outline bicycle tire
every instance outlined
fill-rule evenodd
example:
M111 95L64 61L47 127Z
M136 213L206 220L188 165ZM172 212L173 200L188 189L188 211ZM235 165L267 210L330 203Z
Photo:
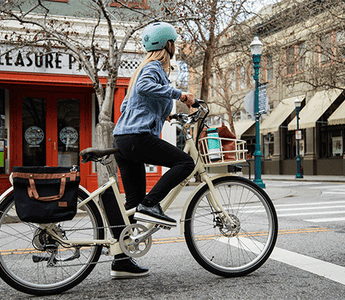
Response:
M186 212L185 225L185 239L191 254L202 267L214 274L226 277L237 277L246 275L258 269L269 257L275 246L278 232L278 222L276 212L272 202L268 195L256 184L242 177L226 176L212 180L220 202L228 214L237 225L237 229L232 229L220 218L211 205L207 198L210 193L209 187L205 185L198 191L191 201Z
M23 222L17 217L14 202L13 191L0 204L0 277L9 285L15 289L24 293L40 296L47 295L58 294L74 287L87 277L93 269L99 258L102 250L102 245L85 246L80 248L80 257L77 257L76 247L70 248L64 247L53 240L39 228L39 224ZM65 221L57 224L56 231L66 239L81 236L87 239L104 239L103 222L99 210L93 201L89 201L82 209L78 209L78 213L74 219L70 221ZM56 260L52 266L48 266L48 260L51 255L51 251L57 251ZM78 203L87 197L86 193L79 189L78 192ZM52 249L44 249L44 244L49 243L55 245ZM61 260L73 257L76 256L72 260L63 261Z

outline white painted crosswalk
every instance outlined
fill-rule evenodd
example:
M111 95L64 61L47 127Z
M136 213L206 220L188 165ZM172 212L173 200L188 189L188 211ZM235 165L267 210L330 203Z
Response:
M320 197L324 196L323 201L310 201L301 203L277 204L275 205L277 212L278 217L301 217L304 221L317 223L328 222L340 222L345 221L345 184L323 184L321 185L314 182L313 185L309 185L308 189L312 190L316 190L320 191Z

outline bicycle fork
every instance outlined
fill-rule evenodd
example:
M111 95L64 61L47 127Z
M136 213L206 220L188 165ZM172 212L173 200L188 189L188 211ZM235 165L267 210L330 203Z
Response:
M217 194L211 179L210 178L210 177L205 174L201 174L203 181L205 181L208 186L210 190L210 194L206 196L208 201L212 206L217 214L218 214L220 219L222 220L225 218L227 225L229 225L231 229L235 229L237 226L235 223L225 210L223 206L220 202L218 198Z

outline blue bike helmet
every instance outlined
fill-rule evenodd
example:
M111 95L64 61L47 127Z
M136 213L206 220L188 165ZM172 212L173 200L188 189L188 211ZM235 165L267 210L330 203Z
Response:
M175 29L171 24L164 22L155 22L157 23L152 23L147 26L144 30L142 36L142 42L147 52L158 50L161 50L165 48L167 41L171 40L176 41L178 35Z

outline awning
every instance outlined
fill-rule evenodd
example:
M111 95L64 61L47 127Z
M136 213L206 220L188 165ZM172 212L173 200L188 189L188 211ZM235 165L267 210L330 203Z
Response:
M260 132L264 135L268 134L270 132L274 132L278 131L280 126L288 117L294 110L295 109L295 105L294 100L295 102L296 97L291 97L293 98L288 98L281 101L278 105L271 113L266 119L264 119L260 126ZM304 99L304 96L297 96L300 100Z
M234 122L234 125L236 133L236 138L239 139L241 138L242 134L243 134L256 122L251 120L247 120L245 121Z
M345 100L333 113L328 119L328 124L331 125L338 125L345 124Z
M300 115L300 120L299 125L300 129L311 128L315 127L317 121L324 113L329 107L338 97L342 91L337 89L329 90L318 92L314 95L300 112L299 117ZM288 124L288 130L297 130L297 122L296 117Z

